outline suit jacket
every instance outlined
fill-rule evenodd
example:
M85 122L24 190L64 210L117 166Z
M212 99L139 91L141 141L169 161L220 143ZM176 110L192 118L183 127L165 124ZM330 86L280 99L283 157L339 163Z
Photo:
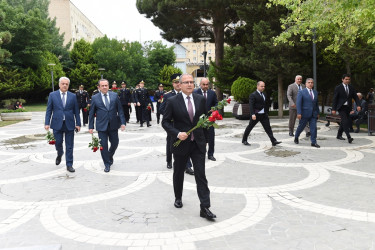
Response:
M365 112L368 110L368 106L366 101L363 99L359 100L359 101L361 109L362 110L358 112L357 109L357 105L355 102L353 105L354 114L355 114L361 117L366 116Z
M70 131L75 129L75 126L81 126L79 107L77 102L76 95L68 91L67 92L65 109L63 106L62 99L61 100L60 90L56 90L58 91L51 92L48 99L47 108L45 118L45 125L50 125L50 128L57 130L61 130L63 123L64 115L65 117L65 124L68 130Z
M91 105L90 109L89 118L89 129L94 129L94 117L96 113L96 131L107 131L109 125L109 130L117 130L122 125L126 125L125 119L121 103L118 97L117 93L112 92L108 91L107 94L109 95L110 101L109 108L106 107L103 101L102 96L100 93L92 97Z
M249 98L250 112L250 116L256 114L264 108L264 113L267 114L268 114L269 109L269 105L267 103L267 99L264 92L263 93L265 100L263 98L258 92L259 91L254 91L254 92L250 94Z
M178 94L177 93L173 88L173 90L168 92L164 94L163 98L163 102L161 104L159 108L159 112L164 115L165 108L166 106L166 102L168 98L169 100L169 98L174 96Z
M287 91L287 96L289 103L289 109L296 109L296 107L294 108L290 106L295 105L296 105L297 97L297 95L299 91L298 87L296 83L293 83L289 85ZM304 84L301 84L302 89L306 88Z
M165 111L163 116L162 125L163 127L171 138L171 144L178 140L177 135L181 132L186 132L195 126L196 126L199 119L202 114L207 114L205 99L203 96L193 93L193 97L195 108L195 114L192 122L191 122L182 93L169 98L166 103ZM199 128L194 130L194 139L196 142L200 151L204 154L206 151L206 143L208 140L208 134L207 129ZM172 147L171 152L177 154L186 154L188 145L187 146L187 141L191 140L191 135L184 141L182 141L178 147Z
M208 88L206 95L207 93L206 106L207 110L210 110L212 106L213 107L214 107L218 105L218 102L216 94L213 90L209 89ZM194 93L198 94L203 96L203 92L201 88L194 90Z
M139 102L141 106L146 106L150 103L152 103L150 97L146 88L140 89L142 88L140 88L135 90L135 94L134 97L136 102Z
M123 89L121 88L119 92L119 97L122 105L129 105L127 104L131 103L131 93L129 89Z
M340 85L336 86L334 93L332 108L334 111L340 110L340 109L346 101L347 103L347 104L350 108L352 105L352 99L354 99L357 105L360 106L359 99L355 90L354 87L349 84L348 85L349 91L349 95L347 95L347 94L344 87L342 83Z
M301 114L303 119L304 118L308 118L313 117L317 118L319 114L318 95L317 91L313 90L314 99L311 98L309 91L307 88L304 89L298 92L297 101L297 114Z

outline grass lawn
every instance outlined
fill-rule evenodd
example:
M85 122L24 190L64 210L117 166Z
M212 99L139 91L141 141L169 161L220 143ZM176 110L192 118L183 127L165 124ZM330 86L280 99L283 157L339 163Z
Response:
M18 122L22 122L20 121L0 121L0 127L2 127L18 123Z
M38 103L36 104L25 104L24 107L27 111L34 112L42 111L46 111L47 104L45 103ZM5 110L4 108L2 109L0 109L0 113L4 110Z

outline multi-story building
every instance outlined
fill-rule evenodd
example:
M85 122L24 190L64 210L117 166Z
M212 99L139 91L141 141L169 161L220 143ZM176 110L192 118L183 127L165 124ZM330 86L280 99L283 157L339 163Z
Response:
M76 7L70 0L50 0L49 10L49 14L50 18L56 18L56 25L60 30L60 34L64 33L64 46L71 41L73 45L77 40L83 39L89 42L93 42L96 38L104 36L102 32Z
M188 73L193 75L197 83L204 74L203 70L204 68L204 59L203 52L205 51L207 52L206 59L206 73L211 61L215 61L215 44L207 42L202 41L202 42L195 43L191 41L183 42L174 45L175 47L174 51L176 55L176 60L175 67L180 68L183 73Z

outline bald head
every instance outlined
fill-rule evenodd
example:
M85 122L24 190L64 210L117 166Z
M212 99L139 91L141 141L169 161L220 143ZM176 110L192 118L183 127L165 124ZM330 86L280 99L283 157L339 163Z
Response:
M206 78L202 78L200 82L200 87L203 91L207 91L209 87L209 80Z

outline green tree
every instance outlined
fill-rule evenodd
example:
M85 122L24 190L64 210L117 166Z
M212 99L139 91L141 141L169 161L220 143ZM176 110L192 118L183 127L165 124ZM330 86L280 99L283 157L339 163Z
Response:
M164 65L164 66L160 72L159 75L159 82L163 84L166 88L167 90L172 89L172 84L170 79L173 74L178 74L176 73L182 74L182 71L178 68L174 67L171 65Z
M215 43L215 64L220 68L224 53L224 48L225 28L229 29L229 25L239 21L235 7L243 5L252 2L249 0L207 0L203 1L179 0L137 0L137 8L141 14L146 14L146 17L151 19L152 22L163 31L162 37L171 42L175 40L180 41L184 38L193 38L194 41L199 41L199 37L210 37ZM220 101L222 98L222 94L219 87L216 90Z
M11 35L9 31L3 31L5 32L0 32L0 63L2 63L8 58L12 55L11 54L8 50L4 49L1 48L2 45L9 44L11 40ZM5 13L0 9L0 23L2 22L5 17Z

